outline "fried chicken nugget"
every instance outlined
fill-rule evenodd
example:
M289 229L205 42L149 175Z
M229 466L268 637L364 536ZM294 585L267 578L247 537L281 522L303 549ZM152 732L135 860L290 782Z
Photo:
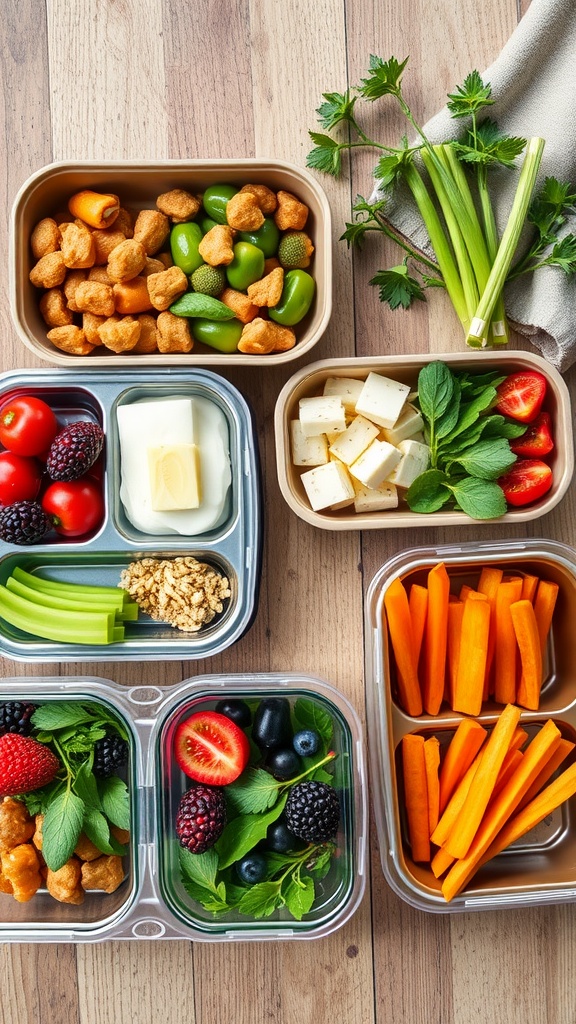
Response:
M1 856L2 873L6 881L12 885L12 895L17 902L28 902L35 894L42 884L42 880L40 872L40 863L35 847L27 842L15 847Z
M34 258L37 260L43 256L58 250L60 246L60 234L58 226L55 220L49 216L40 220L33 230L30 239L31 248Z
M96 250L92 233L83 223L78 222L60 226L61 242L61 250L65 265L70 269L77 269L88 268L94 265L96 256Z
M90 862L101 856L102 851L82 832L74 849L74 854L81 862Z
M80 284L87 280L88 276L87 270L79 269L81 270L72 270L67 272L63 285L63 289L67 304L69 310L73 312L79 312L78 308L75 301L75 293Z
M135 221L133 238L142 244L148 256L152 256L161 249L170 232L170 222L167 216L158 210L141 210Z
M114 283L132 279L140 274L146 263L147 254L144 245L136 239L125 239L112 250L108 257L107 270L111 279Z
M187 353L191 351L194 343L188 322L185 318L179 317L168 311L159 312L157 320L157 342L158 350L163 353Z
M10 896L13 892L12 884L4 875L2 870L1 861L0 857L0 893L10 894Z
M156 317L148 314L143 314L136 317L141 328L139 340L132 350L133 354L149 354L158 350L158 334Z
M51 288L45 292L40 301L39 306L40 312L46 324L51 327L56 327L70 325L73 321L73 315L66 303L66 298L61 288Z
M82 326L87 342L91 345L95 347L102 345L102 340L99 334L99 329L108 317L100 316L90 313L84 313L82 317Z
M168 268L161 258L147 257L146 263L142 271L140 276L147 277L153 274L160 273Z
M82 329L72 323L71 325L54 328L47 332L47 338L60 350L76 355L89 355L93 349L93 345L89 344Z
M46 886L51 896L59 902L75 905L82 905L85 895L81 880L81 862L76 856L72 856L62 867L55 871L48 869L46 877Z
M29 280L34 286L39 288L48 289L62 285L65 279L67 270L66 264L62 252L58 250L47 254L41 257L31 270L29 274Z
M82 887L86 890L98 890L111 893L117 889L124 879L124 871L121 857L116 855L103 855L98 858L82 865L81 870Z
M276 195L268 186L261 184L252 184L250 183L243 186L240 190L241 193L245 192L249 192L255 195L258 201L258 204L262 212L266 215L273 214L278 205Z
M281 190L277 193L278 207L274 215L274 219L277 226L281 231L289 229L302 230L306 223L309 211L308 207L299 200L293 194L286 191Z
M296 341L295 334L291 329L261 318L257 318L243 328L242 334L238 346L238 351L247 354L253 354L257 355L268 354L274 351L286 351L294 347Z
M106 267L102 265L92 267L88 272L87 281L96 281L105 284L112 284L111 280Z
M75 302L78 309L82 313L86 312L101 316L111 316L115 311L115 300L112 285L94 281L87 281L81 283L76 290L75 295Z
M101 266L106 264L111 253L116 246L127 238L123 231L119 230L115 223L114 227L106 229L97 229L92 232L95 250L95 266Z
M188 280L184 272L178 267L174 266L161 272L149 275L146 280L148 292L152 306L159 311L167 310L172 303L177 298L185 292L188 286Z
M232 229L227 225L216 225L207 232L199 243L198 250L204 262L212 266L227 265L231 263L234 257L233 244L233 236Z
M102 344L113 352L120 353L131 351L138 342L140 334L140 325L134 317L128 315L121 317L115 314L107 319L101 326L98 331Z
M252 192L239 192L230 199L226 206L226 219L228 224L232 229L242 231L254 231L259 229L264 222L264 216L260 208L257 196Z
M156 204L159 210L171 219L173 223L182 223L193 219L196 215L200 207L200 201L197 197L182 189L173 189L157 197Z
M245 324L250 322L256 318L259 313L259 309L246 294L231 288L226 288L220 296L220 300L226 305L234 311L236 318Z
M34 833L34 821L30 816L24 804L6 796L0 804L0 854L7 852L11 849L28 841Z
M283 288L284 276L284 272L282 268L276 268L267 275L248 287L247 292L249 298L255 305L260 306L273 307L279 302Z

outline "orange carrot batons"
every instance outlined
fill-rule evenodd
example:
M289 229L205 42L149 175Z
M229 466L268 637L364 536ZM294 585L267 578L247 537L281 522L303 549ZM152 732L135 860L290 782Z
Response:
M520 654L521 668L521 676L517 696L518 703L531 710L538 710L542 680L542 654L541 643L535 611L531 601L525 599L514 603L510 607L510 612Z
M104 229L112 225L118 216L120 209L120 204L118 196L111 194L103 194L88 190L82 190L71 197L68 203L70 213L91 227L97 229Z
M514 702L516 697L517 642L510 612L510 605L521 598L522 580L518 579L504 581L499 585L496 598L495 641L495 651L494 664L495 680L494 697L497 702L505 704Z
M464 603L460 641L458 666L452 704L453 710L476 716L481 712L487 661L490 620L490 607L486 596L471 591Z
M428 572L428 610L425 637L425 657L423 695L423 702L426 712L431 715L438 714L443 699L446 667L448 610L450 586L450 580L444 564L440 562Z
M518 806L518 811L524 808L543 788L550 779L558 767L565 759L576 747L575 743L563 737L549 759L542 768L541 771L522 798Z
M559 592L559 586L555 583L545 580L540 580L534 600L534 609L538 625L542 651L544 652L546 645L552 621L554 610Z
M537 576L530 574L526 574L523 578L521 599L526 599L532 601L533 603L539 581Z
M410 589L409 600L410 616L411 616L415 663L418 667L426 624L428 601L428 593L427 588L419 584L413 584Z
M457 676L460 650L462 619L464 610L464 602L455 597L453 600L451 595L448 607L447 632L447 656L449 691L449 703L452 708Z
M487 735L486 729L474 720L466 718L460 722L448 746L440 768L439 785L440 813L443 812L456 787L472 763Z
M402 758L406 809L410 844L414 861L421 862L429 862L431 855L429 835L429 817L427 783L424 745L425 741L422 735L408 734L402 738Z
M429 817L429 835L435 830L439 817L439 782L440 748L439 740L435 735L426 740L424 746L425 764L427 783L428 811Z
M402 580L395 578L384 594L384 604L390 638L397 670L399 699L402 707L410 716L419 716L422 712L422 699L415 661L411 621L408 598Z

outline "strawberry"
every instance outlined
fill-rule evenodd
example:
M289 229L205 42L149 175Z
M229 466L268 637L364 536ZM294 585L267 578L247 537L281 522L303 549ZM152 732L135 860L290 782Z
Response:
M51 782L61 767L59 760L49 748L33 739L14 733L8 733L0 738L0 797L19 795L38 789Z

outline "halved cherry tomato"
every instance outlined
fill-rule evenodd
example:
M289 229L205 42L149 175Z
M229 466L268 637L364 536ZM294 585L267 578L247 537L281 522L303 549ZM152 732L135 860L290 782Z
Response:
M250 752L248 738L241 728L224 715L214 711L206 710L193 714L176 728L174 744L174 755L179 766L186 775L198 782L210 785L221 786L229 784L239 777L248 762Z
M524 434L520 437L510 441L510 449L517 455L532 458L544 457L554 449L554 442L552 436L550 416L547 412L541 412L533 422L529 424Z
M42 507L48 516L52 519L54 528L59 535L70 537L82 536L90 532L100 525L104 516L104 504L101 489L96 482L88 477L84 477L77 480L53 482L46 490L41 500Z
M53 410L44 402L34 396L16 396L5 403L0 409L0 442L4 447L18 455L27 456L39 455L48 449L57 431L57 421Z
M537 371L522 371L508 376L497 388L498 399L496 405L496 410L501 413L521 422L532 422L539 413L546 394L547 382L545 376Z
M0 452L0 505L7 506L17 501L28 500L34 500L39 492L42 474L39 463L34 458L16 455L10 451Z
M539 459L526 459L520 458L512 466L508 472L497 481L503 492L507 503L514 506L522 506L536 501L540 498L551 488L553 479L551 467Z

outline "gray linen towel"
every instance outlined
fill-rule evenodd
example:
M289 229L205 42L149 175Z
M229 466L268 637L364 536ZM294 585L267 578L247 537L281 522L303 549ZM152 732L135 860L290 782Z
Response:
M537 187L547 175L571 182L576 191L576 0L532 0L530 7L494 63L482 73L483 80L491 84L494 103L486 112L508 133L525 137L540 136L546 141ZM548 267L510 282L505 291L506 310L513 326L530 340L555 367L564 372L576 360L576 276L568 277L560 268ZM429 250L429 242L413 203L391 203L387 211L389 221L419 249ZM491 189L499 228L504 226L517 181L517 173L504 170L492 178ZM427 123L424 130L432 142L440 142L461 135L463 122L454 120L445 107ZM576 233L576 216L571 216L562 231Z

